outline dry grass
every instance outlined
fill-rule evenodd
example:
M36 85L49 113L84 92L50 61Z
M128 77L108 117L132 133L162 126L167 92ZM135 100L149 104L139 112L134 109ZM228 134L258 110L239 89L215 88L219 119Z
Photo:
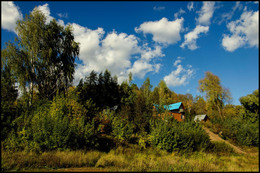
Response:
M173 153L169 153L156 149L148 149L141 151L136 148L128 148L120 147L115 150L112 150L108 153L104 153L97 151L67 151L47 152L40 154L22 152L10 153L2 151L2 171L32 171L36 172L43 171L64 171L75 172L83 170L84 172L105 171L136 171L140 172L146 171L169 172L220 172L247 171L245 172L252 171L259 172L259 152L258 148L250 148L244 149L248 154L224 153L217 153L213 152L209 153L203 152L196 152L187 154Z

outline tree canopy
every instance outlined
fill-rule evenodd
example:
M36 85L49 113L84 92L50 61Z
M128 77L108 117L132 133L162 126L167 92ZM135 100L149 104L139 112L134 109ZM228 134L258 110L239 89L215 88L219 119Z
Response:
M205 77L203 79L199 80L199 89L201 92L206 94L206 98L208 110L212 110L213 112L217 111L219 115L223 118L223 115L222 110L226 102L228 102L232 99L230 94L229 89L225 88L222 86L221 85L219 77L210 72L206 72L205 75Z
M33 97L33 90L37 89L40 97L52 99L54 93L58 90L66 90L73 80L74 69L76 65L75 60L79 53L79 44L75 42L71 26L64 27L58 24L54 18L50 23L46 23L46 18L44 14L36 8L22 20L18 20L16 30L18 36L13 44L10 42L6 43L6 48L2 52L2 56L11 68L18 81L20 88L22 88L24 94L27 93L26 88L29 88L30 98L30 104L32 103Z

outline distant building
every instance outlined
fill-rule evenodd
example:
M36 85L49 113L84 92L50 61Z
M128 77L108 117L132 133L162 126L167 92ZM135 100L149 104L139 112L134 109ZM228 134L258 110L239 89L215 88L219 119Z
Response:
M171 114L176 120L180 122L184 121L185 118L184 113L184 107L182 103L183 102L179 102L177 103L172 104L168 105L164 105L163 108L163 110L169 110L169 114ZM154 109L155 109L157 113L160 113L159 109L159 105L155 104L154 105ZM156 114L159 116L161 116L160 114Z
M196 115L194 119L195 122L199 122L204 121L205 122L209 120L209 117L205 114L203 115Z

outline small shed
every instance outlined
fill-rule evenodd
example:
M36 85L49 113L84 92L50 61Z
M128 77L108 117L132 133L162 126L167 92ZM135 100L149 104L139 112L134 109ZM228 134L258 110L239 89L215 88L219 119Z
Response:
M199 122L204 121L205 122L210 119L209 118L206 114L203 115L196 115L194 119L195 122Z

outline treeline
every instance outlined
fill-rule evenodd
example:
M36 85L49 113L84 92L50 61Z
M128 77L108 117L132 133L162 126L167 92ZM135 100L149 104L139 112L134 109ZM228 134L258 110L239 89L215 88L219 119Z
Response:
M153 90L148 77L140 88L132 82L132 75L129 73L129 79L119 84L116 76L112 76L108 70L98 73L94 71L80 81L76 87L72 86L73 77L75 69L75 60L78 56L80 45L74 41L71 27L61 27L54 19L47 25L45 16L39 10L35 10L23 20L17 22L18 37L14 43L8 42L1 53L1 133L2 149L15 151L22 150L41 152L48 150L81 149L97 149L107 151L118 145L127 145L127 143L138 144L142 149L149 146L156 147L169 151L190 151L205 150L214 148L211 143L208 136L198 123L193 121L195 115L202 114L208 114L211 123L206 125L218 132L222 131L223 138L229 138L242 145L258 146L259 97L258 90L247 96L239 98L242 106L227 104L231 98L229 91L221 86L219 78L210 72L205 73L205 78L199 81L199 89L207 97L196 96L195 98L190 94L178 94L168 88L163 79ZM185 107L185 122L177 122L173 117L169 117L167 112L163 112L165 119L158 118L152 104L165 105L177 102L182 102ZM23 93L18 97L17 83Z

